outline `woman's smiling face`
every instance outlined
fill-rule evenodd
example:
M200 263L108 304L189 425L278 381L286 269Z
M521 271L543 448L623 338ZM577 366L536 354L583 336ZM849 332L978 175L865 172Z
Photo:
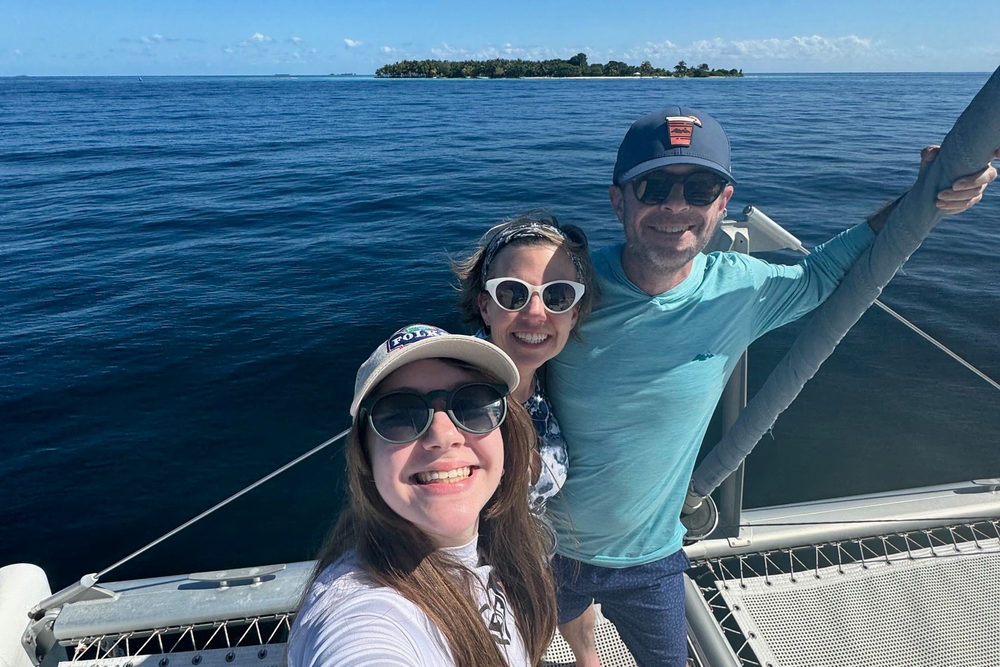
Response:
M477 535L480 513L499 487L504 465L504 445L500 428L485 434L473 434L458 428L445 413L442 399L435 407L432 424L426 433L415 441L399 445L385 442L368 427L365 439L376 487L380 495L392 510L427 534L437 547L458 546L468 543ZM413 362L395 371L383 380L373 393L383 394L393 390L408 389L423 393L444 389L449 390L466 383L482 381L471 373L440 359L426 359Z
M480 314L490 331L490 340L508 354L517 366L523 381L530 380L535 370L562 351L578 318L579 306L575 306L565 313L551 313L543 307L540 295L534 294L522 310L512 312L501 308L488 293L484 292L479 297ZM537 245L510 245L501 250L491 264L487 278L514 277L533 285L539 285L558 280L578 281L578 277L574 263L566 251L552 244L545 243Z

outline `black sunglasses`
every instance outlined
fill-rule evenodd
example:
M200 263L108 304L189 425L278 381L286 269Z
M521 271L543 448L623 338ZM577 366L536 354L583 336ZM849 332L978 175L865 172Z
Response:
M659 205L668 199L674 186L681 183L684 200L692 206L706 206L714 202L721 194L728 183L727 179L711 171L695 171L682 176L663 171L652 171L631 181L636 198L645 205Z
M436 390L425 394L413 390L403 389L367 397L360 404L360 415L380 438L392 444L405 444L419 439L428 431L432 423L435 410L432 403L444 397L446 413L455 425L464 431L475 434L486 434L498 428L505 419L507 408L505 397L510 390L505 384L467 383L450 390Z

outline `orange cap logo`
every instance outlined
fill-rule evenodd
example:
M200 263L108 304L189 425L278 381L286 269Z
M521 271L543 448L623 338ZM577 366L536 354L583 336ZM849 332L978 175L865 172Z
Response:
M690 146L693 134L693 127L696 125L701 127L702 123L697 117L691 116L668 116L664 118L668 124L668 134L671 147L685 147Z

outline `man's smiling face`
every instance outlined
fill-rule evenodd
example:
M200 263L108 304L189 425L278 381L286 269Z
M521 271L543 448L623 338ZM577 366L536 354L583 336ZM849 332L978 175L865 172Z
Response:
M636 180L631 180L620 187L612 185L610 191L611 201L619 221L623 224L626 240L626 256L630 262L639 263L638 269L645 273L654 272L665 275L673 274L686 269L697 254L705 248L711 239L725 207L733 193L733 186L726 185L717 199L706 206L692 206L684 197L682 184L676 184L662 203L654 205L643 204L638 198L642 193L636 193ZM682 176L705 169L694 165L671 165L657 170L676 176Z

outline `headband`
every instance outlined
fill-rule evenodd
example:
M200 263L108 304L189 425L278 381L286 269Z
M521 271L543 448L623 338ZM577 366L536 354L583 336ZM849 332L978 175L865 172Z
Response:
M552 224L535 221L529 221L501 230L492 238L485 249L481 273L481 281L484 287L489 268L499 251L515 240L522 239L537 238L548 240L543 231L554 232L564 239L572 241L565 232ZM583 267L578 257L573 253L568 253L574 265L578 279L583 277Z

